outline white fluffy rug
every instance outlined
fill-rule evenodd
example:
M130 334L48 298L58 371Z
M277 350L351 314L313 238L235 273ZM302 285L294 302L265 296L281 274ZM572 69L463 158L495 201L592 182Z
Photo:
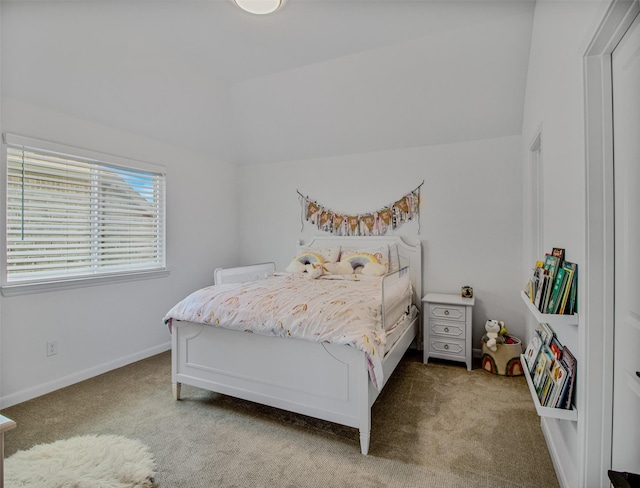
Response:
M155 486L153 479L156 468L156 463L147 446L138 441L115 435L87 435L35 446L27 451L19 451L5 460L5 488L29 487L36 488L150 488Z

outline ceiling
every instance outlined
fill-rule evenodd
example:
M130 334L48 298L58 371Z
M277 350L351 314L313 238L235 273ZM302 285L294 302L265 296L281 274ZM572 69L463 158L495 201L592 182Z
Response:
M131 15L121 27L127 32L127 41L146 42L183 56L186 61L198 66L209 75L232 83L292 69L416 39L437 36L443 32L459 29L469 22L481 22L495 15L503 15L505 11L532 11L533 3L521 0L499 0L494 2L449 0L285 0L280 10L271 15L259 16L248 14L236 7L231 0L212 0L214 1L160 3L151 14L142 2L136 15ZM139 37L139 22L155 24L154 32L144 40ZM166 36L167 28L171 30L171 36ZM170 18L170 26L165 25Z
M445 143L461 139L510 135L521 121L534 4L533 0L444 0L287 0L278 12L264 16L251 15L237 8L232 0L64 1L26 1L2 1L2 39L3 95L157 139L171 138L230 162L245 164L325 156L345 151L385 150L398 146ZM352 93L371 76L365 67L374 64L382 73L393 68L398 75L387 83L436 79L441 99L450 98L460 117L473 108L455 106L460 93L476 93L477 86L496 87L496 93L486 89L492 107L518 107L508 111L509 123L496 123L495 135L482 127L457 135L407 138L403 127L386 142L354 138L353 144L340 144L345 129L339 127L319 146L316 134L303 134L298 148L288 139L262 140L252 121L266 118L281 126L296 128L300 114L266 106L253 98L256 92L286 105L296 103L297 92L321 80L325 73L350 77ZM370 92L368 102L407 108L414 104L390 95ZM304 109L317 117L329 117L324 100ZM412 52L420 58L398 65L398 53ZM447 106L435 100L440 117ZM455 91L447 92L451 77L455 77ZM349 114L350 124L359 124L358 115ZM407 98L420 96L413 85ZM420 65L420 60L430 60L431 66ZM425 123L416 113L415 122ZM480 113L470 119L483 119Z

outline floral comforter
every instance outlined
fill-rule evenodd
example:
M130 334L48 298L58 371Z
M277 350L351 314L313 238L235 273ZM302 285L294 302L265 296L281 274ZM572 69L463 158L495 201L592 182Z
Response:
M291 337L319 342L350 345L365 352L369 365L370 376L376 386L382 384L382 359L385 349L386 337L381 318L381 278L348 274L348 279L310 279L301 274L277 274L263 280L210 286L196 291L177 304L166 314L164 321L171 328L175 321L187 321L214 325L230 329L280 337Z

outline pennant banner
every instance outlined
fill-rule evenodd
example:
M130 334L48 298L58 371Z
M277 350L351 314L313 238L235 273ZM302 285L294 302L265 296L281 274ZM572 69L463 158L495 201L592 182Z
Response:
M420 231L419 215L420 195L420 189L424 182L424 180L418 187L393 203L375 211L355 215L333 211L297 191L301 204L301 217L303 229L305 219L320 230L341 236L374 236L386 234L389 229L395 229L403 223L417 218L419 224L418 235Z

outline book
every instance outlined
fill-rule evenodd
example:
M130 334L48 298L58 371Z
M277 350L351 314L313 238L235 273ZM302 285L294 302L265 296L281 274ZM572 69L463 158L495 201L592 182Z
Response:
M561 299L559 308L557 313L561 314L565 314L565 312L569 303L569 298L572 286L573 286L573 277L575 272L576 264L571 262L565 261L562 267L565 269L566 275L565 285L561 293L562 297Z
M568 308L565 309L565 314L573 314L577 312L577 295L578 273L578 266L576 263L573 275L572 285L570 291Z
M553 355L556 360L560 359L562 355L563 347L555 335L551 340L549 345L549 349L550 349Z
M554 247L551 254L556 257L559 258L560 262L560 266L563 264L565 256L565 250L564 248L560 248Z
M540 322L536 328L541 338L543 343L548 346L555 335L555 333L547 323Z
M536 309L540 310L542 301L546 288L548 285L549 277L547 274L543 274L541 281L536 292L534 301L534 305Z
M568 371L560 360L556 360L553 365L550 372L550 376L552 384L550 393L544 405L551 407L556 407L558 400L562 394L563 387L568 375Z
M539 395L539 399L541 406L546 406L550 394L552 390L553 384L551 373L552 367L554 363L550 363L549 367L545 371L543 381L540 390Z
M554 359L548 347L543 343L537 362L534 377L534 385L538 394L539 398L544 387Z
M547 360L546 355L542 351L542 347L541 350L536 361L535 366L535 370L532 379L533 385L537 392L540 381L545 369L545 364Z
M536 261L531 277L525 285L524 290L529 298L531 303L534 303L535 297L538 292L544 273L544 263L541 261Z
M564 361L569 374L567 376L567 380L569 383L565 396L562 400L562 404L558 404L558 408L571 409L573 401L573 395L577 371L577 362L575 357L567 346L564 346L563 351L563 356L562 361Z
M536 264L534 269L533 278L534 285L535 289L534 291L537 292L537 290L540 284L545 273L544 269L544 265L543 261L536 261Z
M545 291L544 297L541 304L539 310L543 313L545 313L553 287L559 265L559 258L548 253L545 258L545 263L544 267L549 277L549 282Z
M564 288L566 271L564 267L560 267L557 271L553 286L545 311L550 314L555 314L558 310L561 297L561 292Z
M534 371L535 366L540 350L542 346L542 341L537 331L534 332L525 350L524 355L527 366L530 373Z
M534 297L534 285L532 280L530 279L527 284L526 287L525 292L529 298L530 302L533 303Z
M539 323L538 323L535 330L538 333L543 343L545 339L546 330L543 326L543 323L541 322Z
M567 403L567 399L569 396L569 391L572 385L571 384L573 380L574 376L571 372L569 367L565 361L561 358L561 362L564 368L567 372L566 378L559 396L555 404L555 408L563 408L564 410ZM571 403L569 401L567 409L571 409Z

